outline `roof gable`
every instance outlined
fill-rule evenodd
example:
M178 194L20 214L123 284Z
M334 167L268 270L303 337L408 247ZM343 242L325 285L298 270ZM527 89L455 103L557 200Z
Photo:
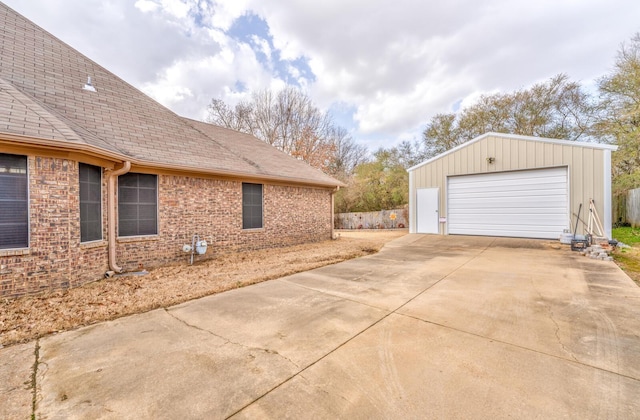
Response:
M455 147L429 159L412 167L407 170L409 172L413 171L421 167L444 157L461 149L468 147L489 137L494 137L506 139L522 140L540 143L546 143L588 148L609 150L616 151L618 146L598 143L593 143L546 138L540 137L501 133L489 132L470 140Z

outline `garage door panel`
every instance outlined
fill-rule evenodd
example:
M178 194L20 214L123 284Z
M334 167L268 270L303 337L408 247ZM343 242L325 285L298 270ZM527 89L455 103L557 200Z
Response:
M493 216L498 219L507 215L516 215L519 217L527 217L530 215L536 215L543 216L556 215L554 216L564 215L564 209L558 208L549 208L537 210L535 214L527 213L526 209L522 209L522 212L516 213L508 209L501 209L501 213L492 208L486 208L484 209L464 209L458 210L453 214L456 218L460 217L471 216L479 217L488 216Z
M523 188L523 185L519 185L507 184L499 186L494 184L489 184L484 186L480 185L473 186L457 187L449 190L452 197L461 196L466 196L470 194L481 194L490 193L507 195L520 193L522 194L535 192L539 194L566 194L566 182L562 183L553 182L555 183L542 183L530 184Z
M499 229L491 228L484 229L478 228L474 229L470 228L463 231L456 232L449 231L450 234L472 235L485 236L515 237L544 239L557 239L556 231L552 229L544 230L537 229L527 230L515 226L507 229L497 230Z
M479 188L485 189L486 188L502 189L506 187L510 187L513 189L524 188L526 189L535 188L535 186L542 187L548 185L556 185L560 186L566 184L566 178L562 177L551 177L547 178L539 177L541 178L529 179L519 179L501 180L495 179L484 181L470 181L460 185L455 184L454 188L456 188L454 192L458 190L471 190Z
M536 237L531 234L536 234L541 231L539 228L532 226L524 226L520 224L513 224L509 225L507 224L478 226L477 224L469 224L462 227L465 232L456 232L462 234L469 234L470 231L497 232L495 231L503 233L499 235L488 235L491 236L515 236L509 233L511 232L528 232L527 237ZM543 231L554 231L555 226L550 226Z
M567 167L461 176L448 178L448 233L459 234L545 238L558 238L562 231L568 227L568 202Z
M477 184L486 183L522 183L526 184L531 183L535 183L540 180L555 180L559 182L563 180L565 177L561 172L543 174L539 175L531 174L532 171L522 171L522 174L515 174L515 172L509 172L514 175L507 178L504 177L505 172L500 172L469 175L462 175L461 178L466 178L464 182L465 184L472 183L479 183ZM547 169L537 169L533 171L544 171ZM550 168L554 170L558 168Z
M482 223L486 226L491 225L495 226L506 225L521 225L524 217L537 227L545 225L546 226L549 222L549 216L558 216L561 214L555 213L548 213L546 214L525 214L521 215L509 214L504 214L496 216L495 218L489 219ZM478 215L470 214L464 214L457 217L457 222L458 226L473 225L477 223Z
M494 198L490 199L458 199L449 201L452 209L449 214L455 214L455 208L462 206L472 209L477 208L495 208L496 210L508 208L517 208L522 209L531 208L553 208L560 207L566 210L566 204L561 198L553 197L545 201L545 207L540 206L541 196L536 197L520 197L515 199L507 198L500 200Z

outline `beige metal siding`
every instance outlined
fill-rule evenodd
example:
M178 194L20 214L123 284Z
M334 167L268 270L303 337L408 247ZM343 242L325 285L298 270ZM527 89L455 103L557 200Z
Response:
M415 168L411 174L413 181L411 194L415 194L415 189L439 187L440 191L440 216L447 216L447 177L454 175L472 174L565 166L569 167L569 180L570 212L576 213L581 202L583 206L582 217L586 222L589 199L594 198L600 218L604 220L605 208L604 201L611 198L605 196L605 154L608 150L586 147L582 144L571 145L499 136L487 136L474 143L456 150L422 166ZM487 157L494 157L496 161L490 165L487 161ZM571 213L571 225L575 227L575 217ZM444 223L441 227L441 233L447 233ZM412 216L411 223L416 223ZM411 211L415 215L415 208ZM582 231L581 225L578 232Z

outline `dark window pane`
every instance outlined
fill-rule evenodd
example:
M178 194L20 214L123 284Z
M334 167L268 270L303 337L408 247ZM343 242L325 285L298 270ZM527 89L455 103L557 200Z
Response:
M141 219L151 219L155 220L156 218L156 214L157 210L155 205L145 204L140 204L138 207L138 218Z
M156 185L156 175L142 174L137 174L138 176L139 182L138 187L145 188L151 188L155 189Z
M139 202L142 203L146 203L155 204L156 202L156 193L155 189L140 189L139 192Z
M242 183L243 193L243 229L253 229L262 228L262 218L263 188L261 184Z
M82 203L81 206L81 221L93 223L101 226L101 208L100 204L92 203Z
M0 173L13 173L26 174L27 165L27 161L26 156L15 155L9 154L0 154Z
M0 200L0 207L2 210L0 216L0 223L7 224L22 224L27 223L28 217L28 210L24 200ZM2 182L0 178L0 182Z
M0 249L20 248L24 248L28 247L29 232L28 215L28 191L27 168L27 157L23 156L6 154L0 154Z
M80 216L81 242L93 241L102 239L102 232L101 207L102 203L101 190L101 178L102 168L95 166L81 163L79 164L80 192Z
M89 190L88 199L92 202L100 202L102 201L101 184L100 179L99 181L89 184Z
M155 219L153 220L140 220L138 224L138 227L139 231L138 235L151 235L156 234L156 228L157 224Z
M0 184L0 199L27 199L27 183L26 174L17 174L0 172L0 175L4 181Z
M129 173L118 177L118 185L120 188L123 187L132 187L137 188L138 186L138 179L137 174Z
M124 220L120 219L119 222L119 230L118 235L121 236L133 236L138 235L137 230L138 232L137 225L137 221L133 220Z
M153 235L157 233L157 175L129 173L118 177L118 207L119 229L119 236Z
M93 167L97 169L92 171L87 171L87 181L92 184L100 184L101 182L101 168L97 167Z
M80 203L89 199L89 184L86 182L82 182L81 180L79 189L80 197Z

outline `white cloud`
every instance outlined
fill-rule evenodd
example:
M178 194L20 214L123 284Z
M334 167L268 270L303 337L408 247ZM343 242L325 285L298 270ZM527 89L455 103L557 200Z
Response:
M220 1L216 2L213 8L213 12L211 18L212 25L223 30L228 30L236 19L244 14L248 11L247 2L246 0L232 0L228 1Z
M281 87L287 77L309 91L318 104L328 109L337 104L346 112L353 111L353 137L378 145L385 138L392 142L417 134L433 115L473 103L480 94L524 88L563 72L593 88L593 80L610 70L619 45L639 30L640 3L636 0L542 0L534 2L521 0L454 0L447 2L418 2L411 0L384 2L328 0L312 3L301 0L146 0L29 0L4 0L11 6L99 63L183 115L200 118L212 96L236 103L253 90ZM233 39L226 33L240 16L255 13L268 24L271 41L262 33L250 34L248 44ZM271 59L278 53L283 60L305 59L313 74L313 80L292 62L277 63ZM269 59L260 61L259 54L265 54Z
M220 98L229 103L234 104L243 99L253 90L263 89L271 83L271 74L263 68L250 47L245 44L239 44L227 39L217 54L208 56L195 57L178 61L164 69L154 80L143 85L142 90L179 114L202 120L206 115L206 107L210 102L212 98ZM247 89L239 93L234 87L239 80Z
M151 0L139 0L133 5L137 8L143 12L151 12L156 11L159 5L155 2Z
M192 7L188 1L172 0L162 0L161 2L163 10L175 17L179 19L183 19L187 16L189 12Z
M270 58L272 53L271 48L267 40L263 39L256 35L251 35L251 39L253 43L257 48L257 50L261 52L268 58Z

